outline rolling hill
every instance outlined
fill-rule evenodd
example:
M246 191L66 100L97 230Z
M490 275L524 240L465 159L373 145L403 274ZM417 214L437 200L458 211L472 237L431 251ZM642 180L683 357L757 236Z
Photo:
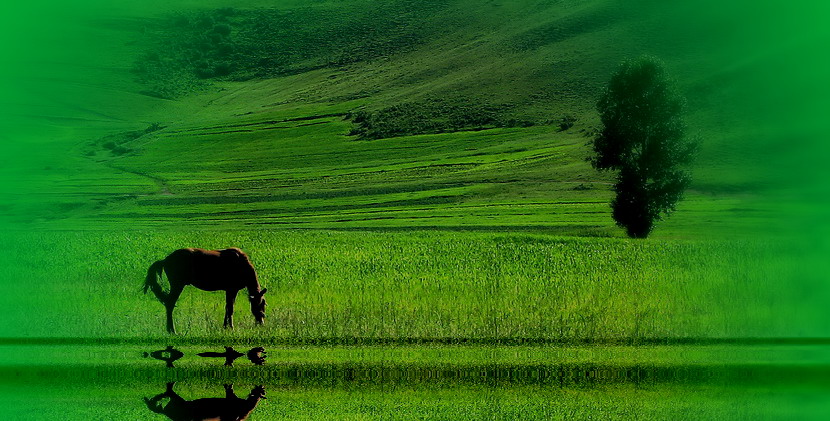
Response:
M675 214L657 227L656 236L685 237L792 229L781 221L796 213L808 220L819 215L812 196L826 187L815 165L820 153L811 153L823 87L813 84L825 64L810 56L827 36L809 25L820 16L812 11L700 1L679 5L649 0L478 1L457 0L370 2L368 0L262 3L225 1L199 5L91 6L39 16L43 26L10 28L28 33L37 51L20 51L20 65L7 72L18 80L7 99L4 175L2 217L9 225L59 228L218 227L529 230L581 235L622 235L610 219L611 175L594 171L586 161L589 141L598 122L593 103L620 60L648 53L662 58L688 98L689 132L704 140L691 189ZM574 127L561 132L556 124L566 115L577 118Z

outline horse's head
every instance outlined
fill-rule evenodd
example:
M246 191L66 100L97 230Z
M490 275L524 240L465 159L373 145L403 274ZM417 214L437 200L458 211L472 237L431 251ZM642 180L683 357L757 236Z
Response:
M265 313L266 301L263 295L267 292L267 288L264 289L249 295L249 299L251 306L251 311L254 317L257 324L262 324L265 317Z
M261 399L266 399L266 392L263 386L259 385L254 387L251 392L248 396L248 399L256 400L257 401Z

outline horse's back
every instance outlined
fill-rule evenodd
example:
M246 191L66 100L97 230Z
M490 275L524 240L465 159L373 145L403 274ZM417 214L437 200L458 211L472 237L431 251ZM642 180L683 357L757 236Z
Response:
M183 248L172 252L165 260L165 271L170 279L176 279L195 286L201 289L209 290L226 289L228 278L234 278L242 259L247 260L247 256L239 248L233 248L218 250L209 250L198 248Z
M210 250L198 248L184 248L176 250L169 255L168 255L167 259L196 259L205 257L206 258L238 258L243 256L248 257L241 249L234 247L218 250Z
M198 248L183 248L174 251L168 255L168 259L173 258L185 258L195 256L219 256L221 250L209 250Z
M217 262L220 256L220 252L213 250L208 250L196 248L184 248L176 250L166 257L165 262L165 270L170 276L171 272L184 274L185 273L194 271L200 267L211 266Z

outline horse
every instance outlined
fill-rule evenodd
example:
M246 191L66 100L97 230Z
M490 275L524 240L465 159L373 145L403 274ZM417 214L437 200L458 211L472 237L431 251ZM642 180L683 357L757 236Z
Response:
M225 398L205 398L189 401L184 399L173 390L174 383L167 383L166 391L152 398L144 398L145 403L152 412L164 415L172 421L202 421L217 420L240 421L247 420L261 399L265 399L265 389L261 386L255 386L245 400L237 397L231 385L225 385ZM166 398L170 399L164 406L161 401Z
M239 290L247 288L251 311L258 326L264 322L266 302L264 295L268 288L260 289L256 272L247 255L237 247L220 250L207 250L196 248L187 248L174 251L164 259L155 262L149 267L144 285L144 294L151 290L166 309L167 329L168 333L175 333L173 318L173 312L177 301L185 286L190 285L205 291L226 290L226 309L224 323L224 328L233 328L234 303ZM170 292L165 292L157 281L163 270L166 274L170 285Z

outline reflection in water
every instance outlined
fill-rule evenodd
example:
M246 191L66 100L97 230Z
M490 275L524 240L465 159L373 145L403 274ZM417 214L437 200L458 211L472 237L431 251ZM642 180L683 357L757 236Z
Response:
M201 357L216 358L225 358L225 366L233 366L234 361L242 356L246 356L249 361L256 365L263 365L267 357L264 347L258 347L252 348L245 353L240 352L231 347L225 347L225 352L206 352L196 354ZM174 368L174 362L182 358L185 354L169 345L166 349L149 352L143 352L144 358L151 357L165 362L168 368Z
M331 419L340 414L357 419L390 419L406 417L429 419L553 419L576 418L639 419L809 419L811 411L824 412L811 418L829 420L830 364L826 346L774 347L626 347L611 355L604 349L512 348L490 350L454 348L410 347L393 348L333 347L268 348L270 364L255 366L237 358L233 367L222 367L226 357L210 359L195 356L200 351L227 351L223 346L182 345L183 356L173 370L150 358L150 348L96 346L92 347L50 346L0 346L0 388L9 395L0 396L0 419L129 420L235 419L247 415L249 419ZM280 405L254 404L264 394L253 386L263 385L271 399L276 392ZM166 362L178 357L172 346L154 353L154 357ZM240 399L224 394L222 384L234 384ZM239 353L244 353L254 345L240 345ZM180 381L165 391L165 382ZM148 358L139 357L145 349Z
M225 362L224 365L228 366L232 366L235 360L244 355L255 365L263 365L267 356L264 347L256 347L251 349L246 353L244 354L231 347L225 347L225 352L208 352L198 353L197 355L201 357L216 358L225 358Z
M264 347L256 347L249 350L246 355L249 360L256 365L263 365L267 356Z
M150 411L164 415L174 421L205 421L209 420L220 421L244 421L256 407L260 400L265 398L265 390L263 386L257 386L253 388L247 398L243 399L236 396L232 385L225 385L225 398L205 398L189 401L184 399L173 390L174 383L167 383L165 392L148 399L143 399ZM161 401L169 397L169 401L163 405Z
M166 349L162 350L153 351L149 353L145 352L143 357L151 357L158 360L165 361L168 368L174 368L173 362L183 357L184 353L168 345Z

